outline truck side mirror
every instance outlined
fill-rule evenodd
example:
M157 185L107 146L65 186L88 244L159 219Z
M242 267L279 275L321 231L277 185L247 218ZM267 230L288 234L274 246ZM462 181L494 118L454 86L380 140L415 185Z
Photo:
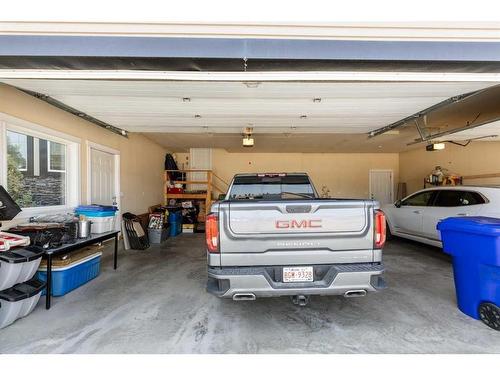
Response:
M226 198L226 194L219 194L218 199L220 201L225 200Z
M403 201L399 200L395 202L395 207L400 208L402 204L402 202Z

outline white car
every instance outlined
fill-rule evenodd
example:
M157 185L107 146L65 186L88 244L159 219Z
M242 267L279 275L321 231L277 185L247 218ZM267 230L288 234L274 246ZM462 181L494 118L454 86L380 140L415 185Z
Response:
M500 218L500 187L460 186L455 187L439 187L420 190L393 204L382 205L382 210L386 216L388 230L388 236L392 235L421 242L435 246L442 247L440 234L436 227L439 221L448 217L459 216L482 216Z

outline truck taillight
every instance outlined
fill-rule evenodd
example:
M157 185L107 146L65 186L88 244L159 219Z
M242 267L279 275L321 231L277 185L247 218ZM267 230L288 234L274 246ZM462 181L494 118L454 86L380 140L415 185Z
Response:
M375 214L375 218L374 223L375 221L374 243L374 247L378 249L382 248L384 246L386 239L386 223L385 214L381 211L376 209Z
M217 214L211 214L206 217L205 227L206 241L208 251L212 253L218 253L219 251L218 245L219 241L218 218Z

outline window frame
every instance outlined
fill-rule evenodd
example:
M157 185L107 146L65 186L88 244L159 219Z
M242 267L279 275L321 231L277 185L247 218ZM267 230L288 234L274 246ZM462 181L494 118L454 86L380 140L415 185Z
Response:
M56 141L46 139L47 141L47 172L52 173L66 173L67 169L67 145L63 143L59 142L54 142ZM65 169L63 170L52 169L51 166L51 144L52 142L62 144L66 146L65 153L65 160L64 165Z
M451 208L464 207L481 205L489 203L489 201L483 194L478 191L474 190L460 189L438 189L437 193L433 202L432 207L443 208ZM482 203L469 204L465 205L447 206L441 206L436 204L438 200L440 193L444 192L448 192L451 191L460 194L466 193L477 194L482 198L484 202Z
M27 172L28 170L28 154L29 156L28 147L28 138L26 134L19 133L9 129L7 129L5 130L6 138L6 144L7 142L7 131L11 131L13 133L20 134L26 136L26 148L27 148L25 161L26 163L26 167L24 168L18 168L19 171L23 172ZM5 147L7 147L6 145Z
M82 141L78 138L34 123L0 112L0 184L7 187L7 130L46 140L64 144L66 147L66 157L65 164L66 168L65 179L65 204L48 206L22 208L22 212L17 216L15 220L28 218L37 215L70 211L76 207L80 202L81 168L80 169L81 160L80 145Z
M437 195L436 190L422 190L424 191L419 191L405 198L401 201L401 206L399 207L433 207L433 205ZM426 193L430 193L431 195L427 204L423 206L419 206L405 205L404 203L408 200L416 196L421 194L425 194Z

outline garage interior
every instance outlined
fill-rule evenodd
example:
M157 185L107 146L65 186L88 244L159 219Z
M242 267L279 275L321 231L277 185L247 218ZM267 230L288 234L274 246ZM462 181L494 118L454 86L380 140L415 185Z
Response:
M178 69L125 70L113 59L100 58L99 63L81 58L82 67L71 66L72 59L26 56L22 60L0 55L0 121L6 130L31 129L49 134L65 134L80 145L74 166L78 173L75 202L68 192L67 203L88 204L92 203L89 147L96 143L117 152L119 159L119 193L116 197L120 213L146 214L149 207L165 203L165 154L172 154L181 170L209 169L214 177L211 201L225 192L234 173L277 172L307 172L321 195L338 198L372 198L387 204L423 188L428 175L438 166L460 176L464 185L500 185L500 111L498 107L500 75L495 61L387 61L383 63L326 61L313 57L306 63L282 59L244 60L245 66L228 59L198 65L199 71L191 71L184 60L162 60L162 64L183 65ZM308 307L293 306L286 297L243 302L220 300L206 292L206 253L203 233L185 233L142 251L127 250L119 243L119 268L113 271L112 246L106 243L99 277L69 294L55 299L50 310L44 310L41 302L31 314L0 331L1 353L500 353L500 339L494 331L461 313L456 307L451 260L441 249L394 237L383 250L388 289L363 298L315 297ZM389 183L379 189L372 174L390 171ZM446 145L442 151L426 151L426 146L437 143ZM5 228L28 220L25 216L2 224ZM253 138L253 147L242 146L245 138ZM107 63L107 69L95 69L96 65ZM224 73L234 63L239 68Z

